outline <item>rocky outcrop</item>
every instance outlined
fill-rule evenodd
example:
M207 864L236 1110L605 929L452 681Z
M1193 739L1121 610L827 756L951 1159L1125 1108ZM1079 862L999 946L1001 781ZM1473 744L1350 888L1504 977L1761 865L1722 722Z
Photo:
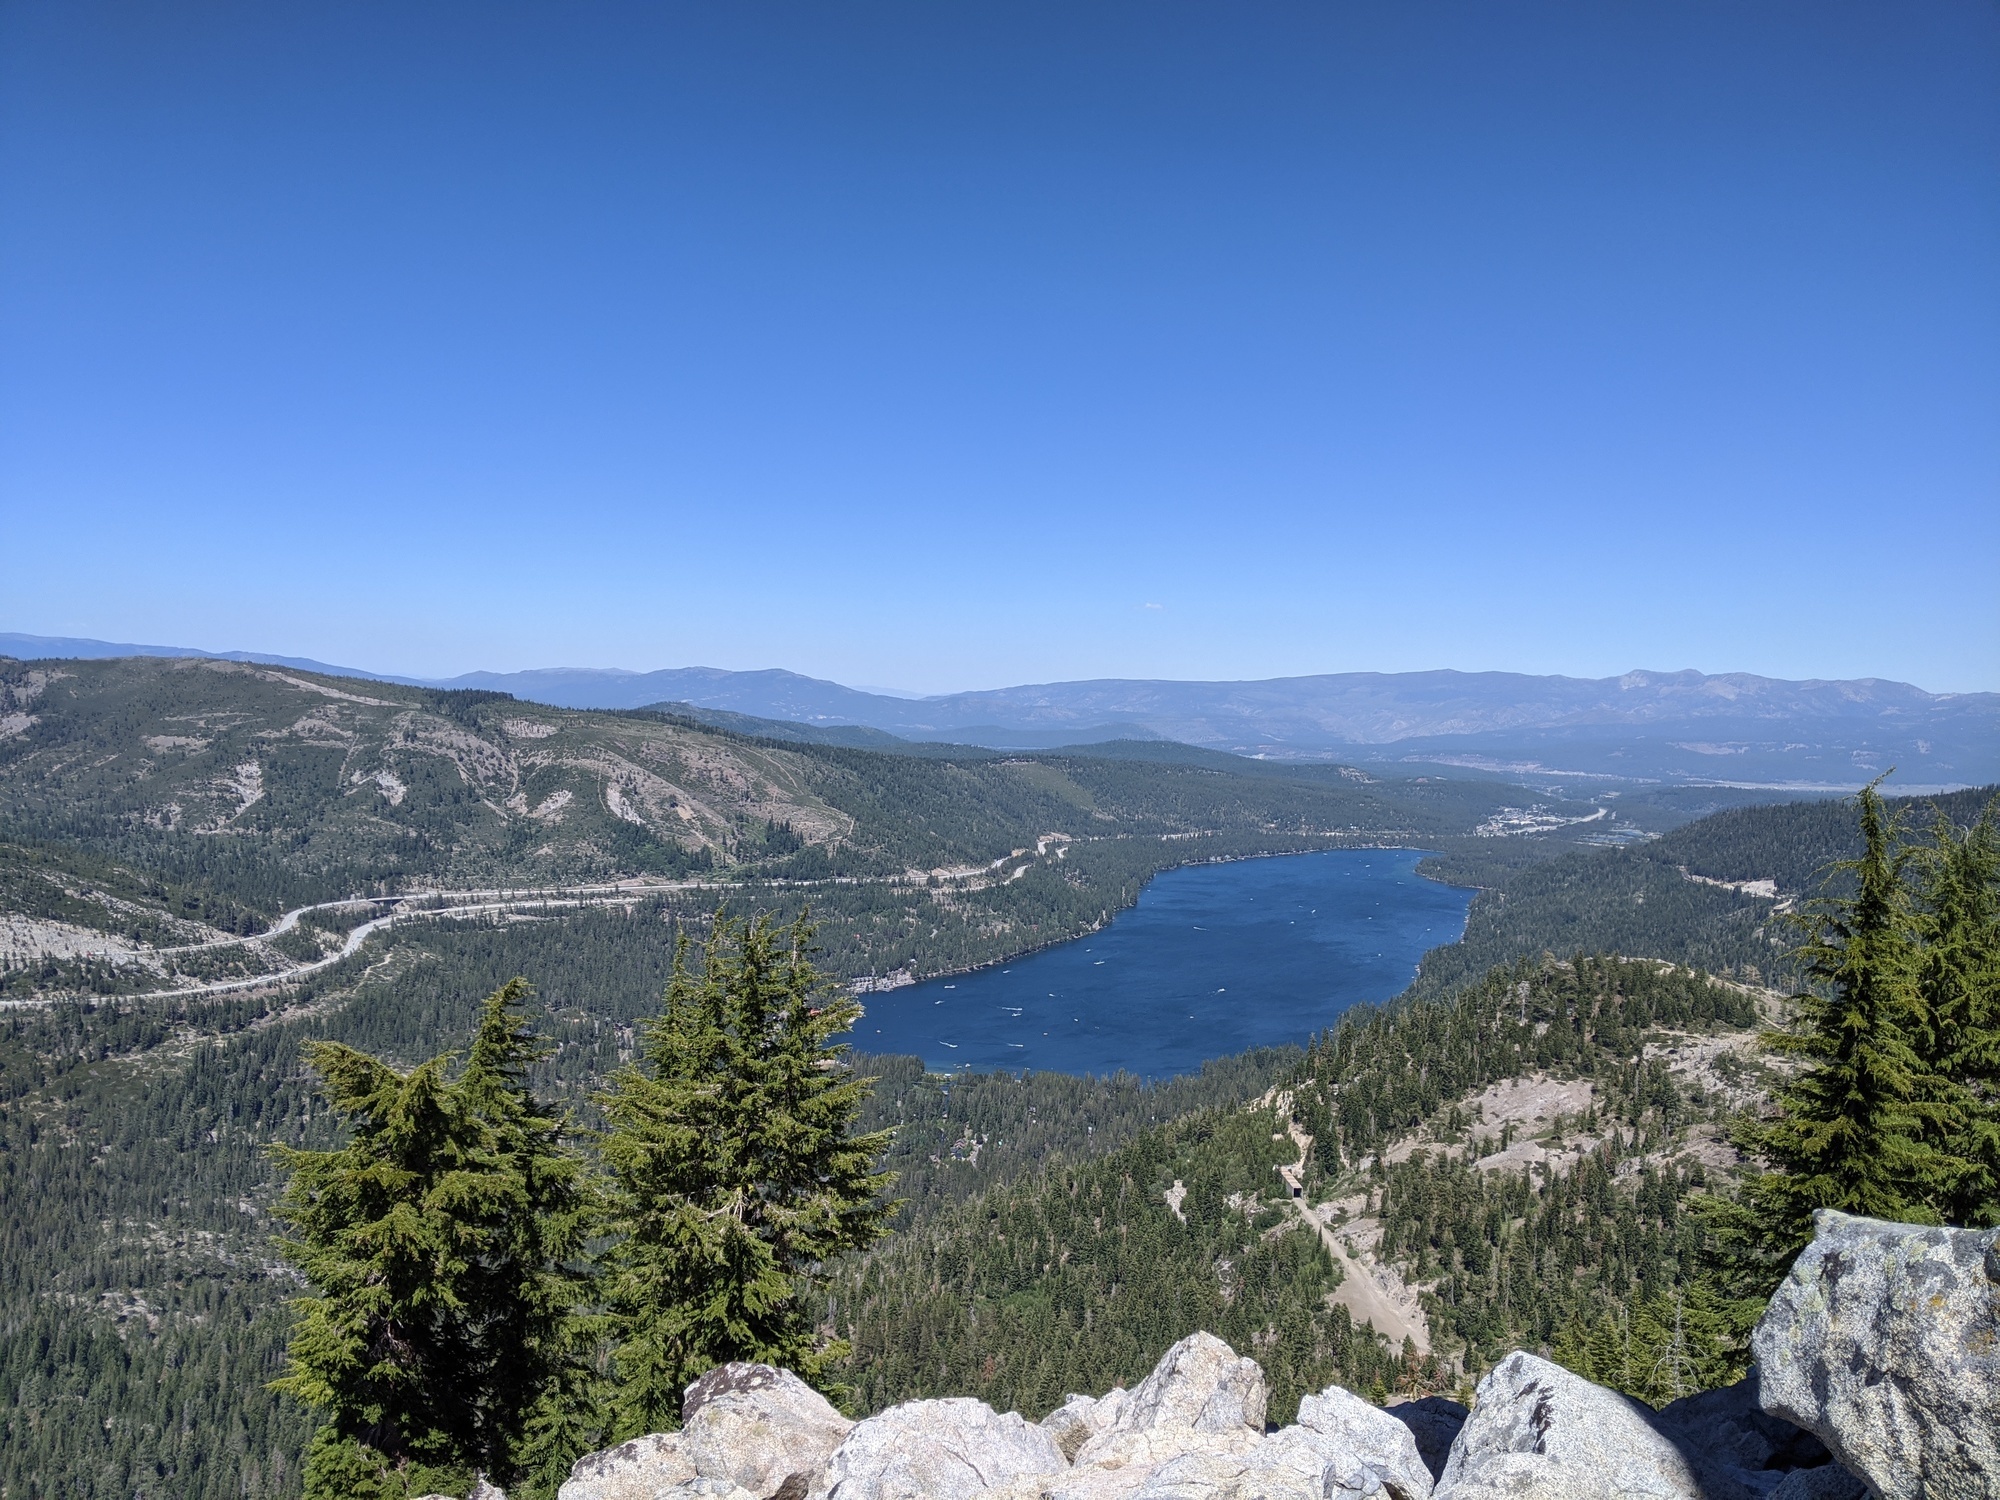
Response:
M833 1454L827 1469L830 1500L964 1500L1021 1479L1061 1474L1067 1466L1054 1438L1016 1413L998 1414L982 1402L965 1397L908 1402L857 1424Z
M573 1466L569 1479L560 1487L558 1500L650 1500L692 1487L701 1477L681 1448L679 1434L652 1434L582 1458Z
M1303 1427L1290 1427L1240 1449L1195 1448L1152 1470L1135 1490L1136 1500L1424 1500L1387 1479L1381 1470ZM1428 1475L1422 1496L1429 1495Z
M727 1481L762 1498L781 1490L789 1480L801 1496L813 1486L854 1423L841 1415L826 1398L790 1372L763 1365L729 1363L709 1371L687 1389L683 1404L682 1450L703 1478Z
M1592 1500L1616 1495L1621 1500L1706 1500L1690 1465L1677 1446L1656 1430L1645 1407L1536 1356L1516 1352L1503 1360L1480 1383L1472 1412L1455 1443L1437 1491L1440 1500L1520 1500Z
M1883 1500L1996 1500L2000 1495L2000 1249L2000 1231L1971 1231L1895 1224L1821 1210L1813 1243L1799 1256L1753 1336L1752 1351L1762 1373L1763 1409L1815 1433L1852 1474L1864 1479Z
M853 1424L794 1374L762 1365L731 1363L712 1369L687 1388L683 1401L683 1427L678 1433L649 1435L579 1460L559 1492L559 1500L665 1500L669 1497L698 1495L719 1500L798 1500L823 1491L826 1464Z
M1223 1459L1247 1453L1262 1437L1268 1398L1262 1371L1255 1361L1239 1357L1225 1342L1201 1331L1171 1346L1144 1381L1130 1392L1116 1392L1083 1415L1094 1430L1073 1453L1074 1475L1050 1492L1064 1500L1112 1500L1139 1492L1152 1474L1177 1459L1196 1453Z
M1083 1444L1113 1421L1130 1394L1121 1386L1101 1398L1075 1394L1068 1396L1064 1404L1044 1418L1041 1425L1054 1438L1066 1461L1073 1461Z
M1177 1342L1135 1389L1070 1397L1038 1425L966 1398L910 1402L852 1424L797 1378L763 1366L725 1365L688 1388L681 1433L652 1435L579 1461L560 1500L1230 1500L2000 1500L2000 1233L1933 1229L1821 1214L1816 1238L1770 1306L1752 1344L1760 1369L1739 1385L1686 1398L1658 1412L1525 1352L1509 1355L1481 1381L1473 1411L1437 1396L1381 1410L1336 1386L1302 1399L1296 1424L1266 1434L1267 1391L1260 1366L1204 1332Z
M1150 1374L1103 1421L1093 1442L1107 1441L1121 1435L1161 1430L1225 1433L1243 1429L1262 1433L1268 1400L1262 1369L1251 1359L1238 1357L1225 1341L1199 1331L1171 1346ZM1078 1462L1092 1462L1089 1443L1078 1455Z
M1410 1500L1430 1500L1434 1478L1423 1458L1411 1428L1390 1413L1335 1385L1319 1393L1302 1398L1297 1425L1321 1440L1317 1449L1330 1461L1351 1458L1360 1470L1373 1471L1379 1487Z

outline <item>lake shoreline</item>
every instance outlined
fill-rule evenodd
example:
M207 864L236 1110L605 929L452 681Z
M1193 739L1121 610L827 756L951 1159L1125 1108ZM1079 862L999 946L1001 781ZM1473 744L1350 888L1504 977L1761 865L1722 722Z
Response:
M1093 929L1009 959L864 994L865 1013L849 1040L857 1052L918 1056L928 1071L956 1074L972 1069L1108 1075L1121 1071L1149 1079L1192 1072L1207 1060L1265 1046L1303 1045L1356 1003L1382 1003L1407 989L1425 953L1461 938L1473 893L1416 871L1430 851L1410 844L1371 844L1193 860L1151 876L1132 905Z
M1320 848L1297 850L1269 850L1243 854L1211 855L1160 867L1142 883L1133 899L1110 910L1108 919L1079 930L1075 934L1026 947L1011 954L963 967L937 970L873 988L852 988L875 981L895 979L904 969L886 976L858 976L844 985L856 998L980 973L1012 964L1100 932L1120 915L1133 909L1153 882L1164 875L1201 866L1236 864L1269 859L1282 859L1320 853L1355 851L1411 852L1427 858L1441 852L1407 843L1331 842ZM1449 889L1466 889L1476 893L1484 887L1465 886L1419 871L1419 877ZM1300 835L1336 839L1340 835Z

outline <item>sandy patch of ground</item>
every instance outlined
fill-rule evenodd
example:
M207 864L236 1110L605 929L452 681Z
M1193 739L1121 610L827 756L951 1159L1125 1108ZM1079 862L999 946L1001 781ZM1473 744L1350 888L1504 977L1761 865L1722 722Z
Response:
M1679 873L1690 881L1733 891L1740 894L1765 899L1776 900L1779 894L1775 880L1768 878L1734 881L1702 876L1691 872L1685 866L1677 866Z
M1671 1034L1645 1045L1644 1056L1650 1060L1665 1060L1672 1075L1684 1085L1699 1085L1707 1094L1720 1097L1731 1111L1745 1108L1764 1097L1765 1089L1758 1080L1759 1032L1744 1031L1711 1035Z
M1367 1207L1366 1193L1316 1206L1294 1197L1292 1206L1306 1223L1313 1226L1343 1274L1341 1283L1329 1297L1334 1305L1345 1307L1356 1324L1368 1323L1396 1349L1407 1339L1421 1356L1431 1352L1427 1319L1417 1295L1393 1267L1382 1263L1373 1254L1382 1233L1379 1221L1356 1217ZM1299 1161L1279 1170L1289 1189L1298 1187L1313 1142L1296 1121L1288 1118L1285 1127L1299 1150ZM1290 1094L1266 1096L1289 1113ZM1170 1196L1170 1204L1179 1215L1179 1202Z
M630 805L624 790L616 781L607 781L605 787L605 803L614 816L634 825L647 826L647 819Z
M1474 1142L1499 1139L1504 1125L1548 1127L1559 1114L1578 1118L1595 1100L1594 1086L1586 1079L1559 1080L1543 1075L1531 1075L1491 1085L1468 1102L1475 1119L1469 1131Z
M265 789L261 765L253 759L238 764L226 775L208 784L208 789L221 798L227 799L234 804L219 811L213 823L195 831L220 831L264 797Z
M358 695L279 672L261 671L255 674L267 681L279 682L332 699L376 707L397 707L392 701Z
M1416 1291L1407 1284L1393 1266L1381 1262L1375 1254L1383 1227L1372 1217L1352 1215L1365 1203L1365 1196L1312 1207L1300 1204L1302 1217L1315 1227L1342 1271L1343 1279L1331 1296L1333 1304L1345 1307L1356 1324L1366 1322L1398 1349L1407 1337L1420 1355L1429 1354L1431 1346L1427 1320Z
M512 784L517 778L517 768L511 756L483 738L442 721L405 715L402 722L414 739L414 744L405 744L402 748L439 755L451 760L468 786L502 783Z
M565 810L573 800L573 793L567 789L558 789L527 812L527 816L542 822L552 824L561 822Z
M343 748L357 739L356 733L340 722L341 711L335 704L317 706L303 715L286 728L263 731L256 738L267 740L294 738L315 745Z

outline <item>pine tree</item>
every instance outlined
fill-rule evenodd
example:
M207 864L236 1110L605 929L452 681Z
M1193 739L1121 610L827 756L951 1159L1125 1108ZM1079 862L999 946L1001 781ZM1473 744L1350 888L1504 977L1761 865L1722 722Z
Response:
M606 1296L617 1350L611 1426L616 1438L677 1425L683 1387L715 1364L738 1359L778 1364L829 1390L828 1373L847 1347L814 1327L813 1315L826 1261L874 1242L884 1231L890 1175L875 1170L889 1134L854 1135L853 1125L870 1084L847 1068L834 1038L849 1030L862 1011L850 997L828 991L809 960L811 930L803 920L782 932L765 918L748 927L718 912L697 969L682 938L662 1014L645 1028L641 1063L618 1073L602 1102L609 1125L602 1152L613 1181L616 1247L610 1254Z
M1990 811L1962 833L1943 813L1936 816L1929 845L1917 852L1916 908L1923 942L1915 980L1921 1006L1916 1045L1941 1087L1939 1102L1947 1107L1935 1143L1956 1163L1957 1177L1944 1196L1941 1209L1947 1222L1982 1227L2000 1223L2000 848Z
M446 1055L404 1073L351 1048L323 1041L307 1050L330 1104L349 1122L349 1143L329 1152L276 1147L289 1178L279 1211L295 1232L282 1251L307 1276L315 1294L298 1299L287 1374L274 1386L327 1414L328 1422L314 1442L305 1477L307 1499L365 1500L467 1486L474 1471L509 1480L515 1471L514 1443L531 1410L571 1356L570 1320L585 1290L574 1262L588 1233L582 1163L559 1143L561 1124L535 1102L524 1075L538 1048L520 1019L527 986L517 979L487 999L467 1066L455 1081Z
M1822 896L1800 919L1806 937L1792 957L1810 983L1794 1000L1794 1024L1763 1039L1768 1048L1800 1058L1801 1069L1777 1089L1775 1117L1740 1122L1737 1141L1765 1167L1746 1179L1739 1199L1705 1198L1691 1206L1707 1232L1712 1288L1739 1347L1796 1255L1812 1238L1812 1213L1820 1208L1913 1223L1940 1223L1940 1207L1965 1173L1939 1144L1964 1128L1954 1085L1920 1049L1925 1013L1919 978L1925 958L1921 923L1910 893L1910 855L1872 783L1858 798L1863 855L1835 866L1835 875L1853 881L1851 894Z
M1741 1375L1733 1357L1726 1319L1707 1286L1699 1282L1644 1299L1633 1311L1632 1328L1633 1367L1621 1389L1657 1407L1693 1393L1730 1384Z
M1921 956L1918 925L1906 878L1909 855L1872 784L1860 794L1861 858L1840 865L1856 882L1852 895L1823 898L1803 918L1807 938L1793 957L1815 986L1796 996L1797 1026L1765 1038L1771 1048L1803 1058L1805 1065L1778 1093L1779 1115L1748 1129L1747 1142L1774 1169L1752 1178L1747 1189L1753 1206L1768 1216L1773 1230L1802 1248L1811 1235L1811 1214L1817 1207L1924 1224L1938 1222L1936 1199L1957 1175L1951 1161L1926 1138L1951 1126L1951 1107L1940 1100L1940 1080L1914 1045L1922 1011L1917 979Z

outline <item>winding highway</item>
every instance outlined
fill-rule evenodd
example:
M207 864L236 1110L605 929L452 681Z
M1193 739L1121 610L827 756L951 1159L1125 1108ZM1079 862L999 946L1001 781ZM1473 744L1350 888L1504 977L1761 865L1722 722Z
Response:
M384 906L383 913L352 928L336 951L275 972L187 986L151 990L103 999L195 998L289 984L352 957L371 936L401 923L598 906L628 906L656 895L698 890L729 891L750 888L800 888L876 884L922 884L932 873L988 879L1011 860L1030 855L1022 848L982 869L910 872L877 876L837 876L806 880L777 879L728 882L695 879L675 881L641 879L568 886L414 891L386 897L355 897L306 905L285 912L263 933L147 951L145 958L266 944L294 929L306 915L318 911ZM72 994L0 1001L0 1010L46 1007L91 998ZM1035 860L1030 856L1020 868L1001 879L1019 878ZM1035 856L1058 837L1051 835L1036 847ZM1066 852L1058 843L1056 858Z

